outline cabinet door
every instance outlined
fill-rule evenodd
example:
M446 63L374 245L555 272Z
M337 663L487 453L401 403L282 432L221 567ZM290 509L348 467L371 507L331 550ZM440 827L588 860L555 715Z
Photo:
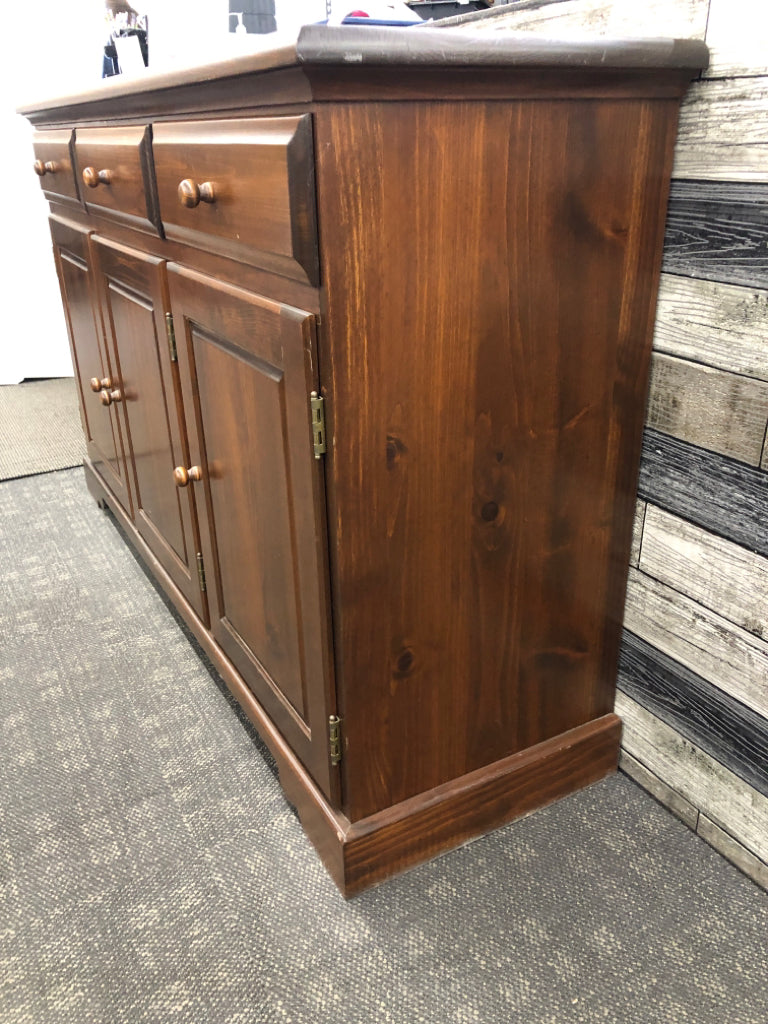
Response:
M309 398L317 383L313 316L170 265L169 279L192 464L199 469L198 504L213 635L310 773L329 797L338 784L328 756L328 715L333 712L325 567L326 545L321 462L314 458Z
M201 618L207 621L207 608L197 569L198 537L193 489L175 485L174 469L188 465L188 451L184 434L178 374L165 323L168 303L165 261L97 237L93 241L96 285L118 385L115 406L127 442L126 451L134 501L134 523L142 538Z
M123 450L124 441L114 405L106 406L101 402L104 389L93 390L90 381L94 379L112 388L116 379L115 369L111 364L103 341L100 316L94 295L89 242L89 232L61 218L51 217L50 222L56 262L80 399L82 420L86 439L88 455L94 467L121 505L131 513L131 499Z

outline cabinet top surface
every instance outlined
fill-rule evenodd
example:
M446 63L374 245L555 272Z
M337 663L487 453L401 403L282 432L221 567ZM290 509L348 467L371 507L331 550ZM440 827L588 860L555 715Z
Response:
M34 121L67 110L197 86L202 87L293 68L303 68L309 76L313 70L340 68L391 68L395 76L402 67L444 69L472 68L545 69L603 69L664 70L699 71L709 63L707 45L695 39L619 39L549 40L532 33L453 30L419 26L409 29L380 27L304 25L295 43L253 52L207 65L133 77L117 76L100 83L97 87L71 95L49 98L21 106L17 111Z

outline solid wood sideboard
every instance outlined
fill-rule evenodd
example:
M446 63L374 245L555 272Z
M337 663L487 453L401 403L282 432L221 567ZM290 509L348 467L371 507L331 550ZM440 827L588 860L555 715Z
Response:
M87 440L86 476L93 495L108 505L274 754L285 791L341 891L351 894L606 775L617 763L621 723L612 711L665 211L680 100L690 79L707 61L706 47L695 41L552 42L517 34L311 26L290 46L196 70L108 82L89 92L22 108L35 127L35 168L47 201Z

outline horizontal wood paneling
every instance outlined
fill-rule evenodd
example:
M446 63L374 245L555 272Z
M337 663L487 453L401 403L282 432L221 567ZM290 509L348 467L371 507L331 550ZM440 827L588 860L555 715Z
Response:
M624 725L622 744L629 753L701 811L711 820L725 829L750 852L768 863L768 799L729 770L629 697L619 691L615 709L622 718Z
M664 354L653 354L647 421L649 426L712 451L758 466L760 462L768 417L768 383L752 379Z
M768 721L764 718L630 632L625 630L622 643L619 672L619 688L634 700L690 740L760 792L768 797Z
M641 545L643 530L646 504L639 500L636 504L633 527L632 541L630 559L630 564L634 566L638 565L640 557Z
M664 273L661 279L654 343L655 350L768 382L768 290L736 286Z
M491 17L472 19L465 27L480 30L512 30L538 32L564 38L588 34L608 35L616 37L639 36L655 36L704 38L709 0L647 0L643 3L625 0L555 0L553 2L539 5L525 4L513 4L508 11L496 10Z
M697 826L697 832L705 841L763 888L768 889L768 865L757 858L725 831L704 815L700 814Z
M646 576L638 570L630 568L624 620L625 628L763 716L768 716L768 643L671 588Z
M737 180L768 182L768 78L715 79L692 83L682 107L673 173L674 178L732 181Z
M619 768L652 795L687 825L690 829L695 831L698 823L699 813L698 809L692 804L650 771L638 760L622 748L619 761Z
M768 639L768 559L759 556L652 505L648 505L639 568L646 574L668 585L762 639Z
M768 288L768 248L766 244L766 210L768 206L768 188L765 184L737 182L723 183L694 180L672 181L664 246L663 269L667 272L752 287Z
M707 451L654 430L646 428L638 489L641 497L712 532L768 557L768 474L764 471Z
M711 53L710 65L706 77L733 77L747 75L768 75L768 6L764 0L710 0L706 39Z

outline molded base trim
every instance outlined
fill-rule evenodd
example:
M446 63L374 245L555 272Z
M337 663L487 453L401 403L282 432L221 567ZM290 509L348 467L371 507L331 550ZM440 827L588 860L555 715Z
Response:
M617 770L622 721L611 713L353 823L333 809L234 668L135 529L131 521L89 463L85 461L86 483L97 501L108 504L133 545L200 644L277 761L283 792L296 809L304 829L343 895L347 898L407 869L435 857L590 784Z

